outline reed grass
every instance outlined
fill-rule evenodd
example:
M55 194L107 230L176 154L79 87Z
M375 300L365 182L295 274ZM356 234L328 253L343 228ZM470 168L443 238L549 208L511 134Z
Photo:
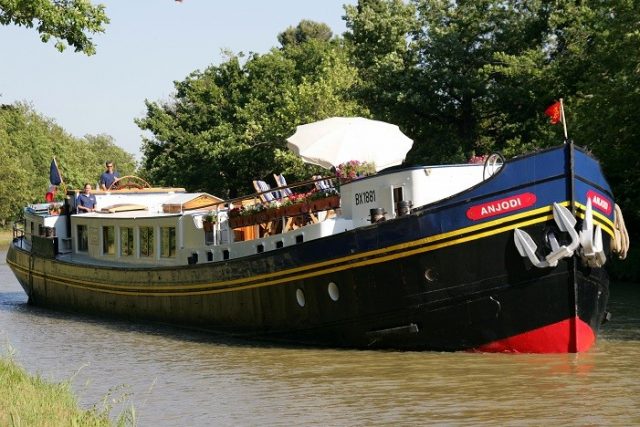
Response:
M70 382L54 383L45 380L38 375L32 377L10 357L0 357L0 425L16 427L31 426L132 426L136 425L135 412L132 406L125 411L114 421L109 418L113 401L109 395L105 397L100 408L95 404L89 411L82 409L71 389Z

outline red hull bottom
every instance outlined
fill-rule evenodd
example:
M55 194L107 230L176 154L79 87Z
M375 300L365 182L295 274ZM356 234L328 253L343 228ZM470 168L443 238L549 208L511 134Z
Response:
M577 317L552 324L520 334L483 345L474 349L474 351L485 352L539 353L574 353L587 351L595 343L595 334L589 325Z

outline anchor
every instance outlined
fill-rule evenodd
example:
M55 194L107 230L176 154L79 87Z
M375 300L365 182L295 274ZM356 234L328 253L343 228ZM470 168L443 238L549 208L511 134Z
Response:
M575 229L576 219L567 208L554 202L553 207L553 214L554 220L560 231L568 233L572 242L568 245L560 245L555 235L551 231L548 235L548 240L551 247L551 251L542 261L536 254L537 246L529 234L522 230L516 228L514 231L514 242L520 255L529 259L534 267L541 268L555 267L560 259L572 256L580 244L580 237Z
M603 249L602 232L600 225L597 224L594 231L593 219L592 202L589 197L587 201L584 220L582 224L582 229L580 232L580 244L582 248L580 252L580 256L585 263L591 267L602 267L606 261L606 256Z

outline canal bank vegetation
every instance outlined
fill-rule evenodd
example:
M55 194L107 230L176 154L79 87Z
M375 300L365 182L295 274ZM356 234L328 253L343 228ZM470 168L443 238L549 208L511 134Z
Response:
M54 383L45 380L38 375L34 376L30 375L10 357L0 357L0 426L32 426L36 425L59 426L135 426L135 411L132 407L123 412L115 421L110 419L111 405L108 401L110 396L105 398L100 407L96 405L88 410L82 409L71 389L70 382Z

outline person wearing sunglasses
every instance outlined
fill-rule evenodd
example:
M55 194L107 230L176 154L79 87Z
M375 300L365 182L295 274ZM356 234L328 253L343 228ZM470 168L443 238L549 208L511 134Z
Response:
M99 183L101 190L109 190L113 184L120 176L118 172L114 170L114 162L110 161L105 162L106 171L102 173Z

